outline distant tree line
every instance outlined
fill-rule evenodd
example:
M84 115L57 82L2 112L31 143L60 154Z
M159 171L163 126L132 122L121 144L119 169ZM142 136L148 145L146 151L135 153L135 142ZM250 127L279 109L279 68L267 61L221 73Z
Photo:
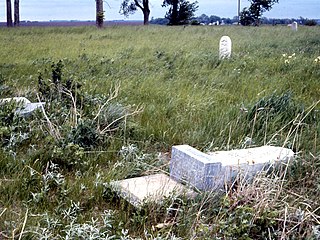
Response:
M194 17L191 19L190 24L197 25L201 25L199 24L206 25L212 24L215 25L218 21L219 25L221 24L226 24L228 25L233 24L237 24L238 22L238 16L234 16L233 18L227 18L221 17L214 15L208 16L205 14L201 14L200 16ZM301 25L313 26L318 24L317 20L300 17L301 18L273 18L261 17L259 21L260 21L260 24L277 25L286 25L290 24L295 21L299 23ZM152 18L150 21L151 24L167 25L169 21L165 18Z

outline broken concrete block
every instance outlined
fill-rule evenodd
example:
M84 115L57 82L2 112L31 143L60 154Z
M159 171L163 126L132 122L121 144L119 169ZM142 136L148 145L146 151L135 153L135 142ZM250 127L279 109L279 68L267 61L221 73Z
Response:
M0 104L3 103L7 103L13 101L19 104L21 104L21 106L25 106L30 103L31 103L27 98L23 97L14 97L12 98L6 98L0 99Z
M45 105L45 102L42 102L38 103L30 103L25 106L25 107L17 109L16 113L20 115L21 116L27 116L33 113L36 109L40 108Z
M112 188L122 197L129 202L134 206L139 208L146 202L153 202L158 203L166 197L172 196L172 194L181 195L185 195L189 197L193 197L197 194L195 192L172 179L168 176L164 174L155 174L153 175L145 176L111 182Z
M17 114L24 117L29 115L37 109L40 108L45 105L45 102L33 103L30 102L27 98L23 97L14 97L12 98L6 98L0 99L0 105L3 104L11 102L16 102L18 106L17 107L16 114Z
M221 170L222 164L221 162L213 162L210 156L190 146L186 145L180 145L178 146L173 146L172 149L171 159L170 166L170 176L175 179L192 186L202 190L211 188L214 181L213 177L221 178L219 174Z
M212 190L224 187L225 183L229 183L240 173L249 178L253 177L259 172L271 165L278 162L286 162L295 156L292 150L286 148L270 146L227 151L220 151L207 154L201 152L187 145L181 145L179 146L173 146L170 167L170 176L178 181L185 182L193 187L203 190Z

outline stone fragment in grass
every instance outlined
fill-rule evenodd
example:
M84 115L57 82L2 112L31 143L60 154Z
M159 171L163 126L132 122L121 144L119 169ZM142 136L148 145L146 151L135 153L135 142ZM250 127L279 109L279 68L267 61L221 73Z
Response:
M17 114L24 117L28 116L33 113L36 109L41 108L44 104L45 106L45 102L31 103L27 98L23 97L14 97L12 98L6 98L0 99L0 105L3 104L11 102L16 102L17 104L16 114Z
M222 59L229 59L231 57L232 47L232 42L229 36L224 36L220 39L219 50L219 58Z
M12 98L6 98L0 99L0 104L4 103L15 102L21 105L21 106L25 106L30 103L31 103L30 100L26 99L28 98L22 97L14 97Z
M27 104L24 108L17 109L16 113L22 116L27 116L33 113L35 110L40 108L45 105L45 102L40 102L38 103L31 103Z
M169 197L173 195L183 195L190 198L194 197L197 194L192 190L172 179L168 176L164 174L155 174L153 175L145 176L111 182L111 187L123 198L129 202L135 207L139 208L145 203L160 203L164 198Z
M177 180L200 190L209 190L222 189L226 183L230 184L235 177L240 173L247 178L252 178L258 173L262 171L276 163L287 162L294 157L294 152L291 150L286 148L270 146L265 146L253 148L225 151L212 152L207 154L204 153L187 145L181 145L177 146L173 146L170 165L170 176Z

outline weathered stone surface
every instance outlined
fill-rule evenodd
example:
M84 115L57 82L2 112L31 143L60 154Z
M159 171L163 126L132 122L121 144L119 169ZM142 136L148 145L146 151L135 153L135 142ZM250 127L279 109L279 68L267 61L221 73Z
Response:
M222 59L229 59L231 57L232 47L232 42L229 36L224 36L220 39L219 50L219 58Z
M223 187L226 182L230 182L239 172L243 173L246 177L252 177L266 167L277 162L286 162L295 156L292 150L280 147L266 146L254 148L226 151L220 151L207 154L201 152L187 145L173 146L170 167L170 173L171 177L179 181L188 183L188 184L201 190L211 190Z
M20 115L21 116L27 116L31 114L37 109L43 107L41 106L45 105L45 102L33 103L30 102L27 98L23 97L15 97L11 98L6 98L0 99L0 104L3 104L8 103L12 101L16 102L18 105L16 112L16 114Z
M174 194L181 195L185 195L189 197L195 197L195 192L172 179L168 176L164 174L156 174L152 175L134 178L116 181L112 182L111 184L113 188L118 194L129 202L136 207L141 207L144 202L154 202L159 203L164 197L168 197Z
M171 159L170 166L170 176L175 179L197 188L201 190L208 189L212 187L213 177L220 178L219 174L222 166L221 162L214 162L209 155L187 145L180 145L178 146L173 146L172 149Z

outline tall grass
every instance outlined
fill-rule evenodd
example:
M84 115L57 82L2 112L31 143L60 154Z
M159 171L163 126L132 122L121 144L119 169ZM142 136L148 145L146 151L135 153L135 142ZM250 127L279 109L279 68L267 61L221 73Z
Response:
M319 189L319 141L320 129L319 96L320 62L314 60L320 55L320 27L301 27L296 33L283 26L251 28L232 26L219 27L199 26L174 27L142 26L129 27L117 26L99 30L92 27L0 29L0 89L10 89L0 92L0 97L25 96L37 102L39 95L38 77L49 84L52 80L52 69L62 60L62 80L80 84L77 101L63 94L59 101L50 102L46 108L48 119L39 114L29 119L8 118L10 109L1 109L0 120L1 149L0 154L0 233L5 237L11 238L90 239L101 239L111 235L118 239L142 238L185 239L241 238L262 239L319 237L319 202L317 193ZM195 200L168 198L161 207L148 206L142 211L136 210L115 196L108 186L110 180L120 179L168 170L168 161L164 157L173 144L188 144L205 151L246 147L245 138L249 138L258 146L265 144L289 147L298 153L298 157L288 166L278 172L257 178L254 183L244 183L221 198L218 193L203 193ZM224 35L230 36L233 43L232 59L219 61L218 50L219 38ZM111 126L115 131L102 137L98 136L104 122L120 118L123 122ZM143 106L143 111L133 116L121 117L138 106ZM104 100L109 103L99 118L95 117ZM112 90L120 86L115 98L109 101ZM59 139L50 132L50 126L60 133ZM128 155L120 154L124 148Z

